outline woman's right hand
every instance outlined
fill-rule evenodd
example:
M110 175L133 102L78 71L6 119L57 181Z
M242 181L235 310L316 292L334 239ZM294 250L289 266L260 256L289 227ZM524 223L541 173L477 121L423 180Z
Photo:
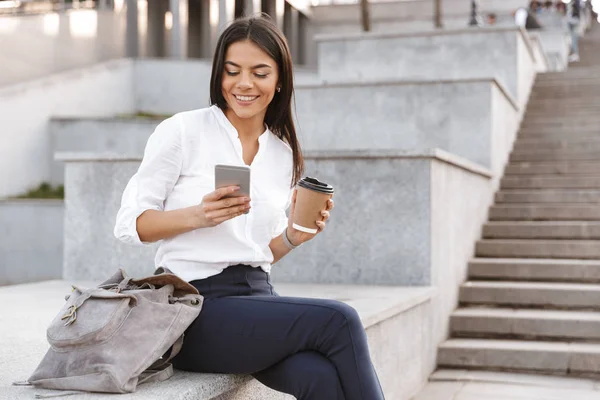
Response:
M250 198L246 196L240 196L224 197L233 194L240 189L238 186L228 186L216 190L204 196L201 203L194 208L198 228L213 227L218 225L226 221L247 213L250 209Z

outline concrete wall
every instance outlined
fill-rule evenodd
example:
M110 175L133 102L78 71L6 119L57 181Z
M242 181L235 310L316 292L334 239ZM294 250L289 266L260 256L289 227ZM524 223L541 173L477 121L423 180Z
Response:
M64 202L60 200L2 200L0 204L0 264L0 286L55 279L59 279L62 275L63 257L63 233Z
M435 30L433 19L433 0L405 0L399 1L372 2L370 5L371 31L378 33L392 32L403 33L429 31ZM317 65L317 44L313 41L314 35L333 34L360 33L362 29L360 23L360 12L358 4L315 5L312 9L312 17L306 33L305 41L306 46L305 53L307 57L306 64L311 65ZM480 0L480 13L485 23L485 17L489 12L497 14L497 26L509 26L514 27L514 19L511 14L518 8L529 5L527 0ZM470 1L460 0L443 0L442 5L443 25L445 29L458 29L467 27L470 16Z
M63 277L68 280L101 280L121 266L130 276L143 276L154 273L154 255L158 246L154 245L141 247L123 244L114 237L113 230L123 191L130 178L137 170L141 159L139 154L135 159L118 157L119 162L112 162L111 157L75 157L83 162L67 162L65 170L65 199L66 209L65 216Z
M34 15L8 16L0 17L0 62L2 69L0 76L0 87L18 82L41 78L51 74L91 65L103 61L125 57L125 21L123 15L107 11L83 10L69 10L68 12L40 14Z
M346 152L313 156L307 163L307 174L322 177L336 186L336 212L331 224L318 240L303 247L274 267L274 277L282 281L301 282L425 285L431 282L431 184L431 163L443 162L485 177L486 189L493 193L488 182L491 175L481 168L438 152L416 154L386 151L382 153ZM65 252L64 267L65 277L69 279L99 279L121 264L133 275L141 275L152 271L155 248L123 245L113 237L112 232L123 189L139 165L139 158L130 158L75 154L67 155L66 182ZM479 192L480 188L464 186L457 193ZM398 245L390 247L390 238ZM476 238L464 238L473 242Z
M483 28L475 31L467 30L428 32L409 34L365 34L319 37L319 78L327 83L344 82L378 82L394 80L448 80L496 77L517 100L520 106L526 104L535 76L535 56L530 42L525 31L514 28Z
M142 154L149 137L161 120L152 119L136 118L53 118L48 125L52 143L50 150L52 154L59 152L105 152L119 154ZM56 160L52 167L52 182L64 182L64 166L62 162Z
M311 157L307 166L307 174L322 178L336 186L336 209L328 228L322 233L320 238L295 251L274 266L273 273L274 279L287 282L332 282L405 285L432 285L435 274L433 269L441 265L434 262L435 248L433 229L439 229L432 217L432 207L438 207L442 200L436 199L436 185L450 185L459 197L471 192L478 199L487 196L487 201L477 205L484 210L491 204L492 193L491 172L462 159L437 150L416 152L325 152ZM461 170L455 176L467 175L471 178L449 182L441 182L435 179L433 166L439 162L444 168ZM463 211L453 220L451 229L461 230L465 218L475 225L480 224L485 220L472 215L465 215ZM463 256L463 250L460 246L455 249L443 247L447 261L461 255L457 263L468 261ZM463 206L455 203L447 203L440 212L454 214ZM476 237L469 232L462 237L461 246L472 246Z
M420 150L439 148L460 156L493 170L495 174L501 174L517 130L519 121L519 110L514 100L497 81L489 79L476 80L409 82L388 82L384 84L335 84L323 86L299 86L296 95L296 104L300 136L304 149L311 150L405 149Z
M199 60L149 60L137 61L135 65L134 82L135 103L137 110L153 113L164 114L173 114L177 112L209 106L210 94L209 90L212 64L210 62Z
M493 195L498 184L497 179L489 179L482 175L448 165L440 161L431 163L431 201L430 205L431 241L431 285L438 289L438 296L433 301L433 342L439 343L448 337L450 314L457 306L460 285L465 281L467 276L468 262L474 255L475 242L481 238L481 229L487 218L489 205L493 204Z
M491 134L490 138L491 156L491 161L488 167L494 172L494 180L498 180L502 176L518 132L520 123L519 115L523 112L515 107L513 103L507 100L506 92L502 90L500 86L492 85L491 90L491 108L490 112L491 120Z
M128 60L118 60L100 64L73 72L57 74L32 82L8 86L0 88L0 119L2 125L0 135L0 171L11 171L11 175L4 175L0 183L0 198L21 193L43 181L50 181L52 174L53 158L50 150L51 144L47 123L51 117L90 116L113 116L120 113L132 113L135 108L132 83L133 63Z

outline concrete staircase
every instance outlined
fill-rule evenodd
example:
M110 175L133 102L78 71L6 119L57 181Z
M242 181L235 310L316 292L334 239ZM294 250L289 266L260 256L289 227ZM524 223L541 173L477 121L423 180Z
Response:
M451 337L439 347L438 368L480 369L600 377L600 29L596 27L582 42L582 65L573 64L569 71L538 76L521 129L483 232L483 238L477 243L475 257L469 265L469 280L460 287L460 307L452 314L450 323Z

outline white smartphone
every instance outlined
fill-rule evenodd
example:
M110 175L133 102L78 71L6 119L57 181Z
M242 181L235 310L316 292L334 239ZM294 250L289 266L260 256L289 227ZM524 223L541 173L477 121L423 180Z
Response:
M215 167L215 189L217 189L228 186L239 186L240 190L234 194L224 197L239 196L250 196L250 184L251 170L249 166L235 166L231 165L217 164Z

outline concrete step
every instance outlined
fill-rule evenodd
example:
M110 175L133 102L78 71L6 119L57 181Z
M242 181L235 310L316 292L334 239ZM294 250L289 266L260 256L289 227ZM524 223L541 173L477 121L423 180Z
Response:
M548 126L542 127L534 127L521 126L518 137L520 139L555 139L574 138L594 136L600 135L600 126L595 125L591 125L586 127L579 126L575 127L571 126L557 127Z
M600 344L592 343L574 343L483 339L450 339L440 345L438 353L438 367L447 367L469 369L484 369L566 375L581 376L598 375L600 364ZM473 399L480 399L476 395Z
M541 152L551 154L575 153L596 151L600 154L600 141L586 141L582 139L578 141L547 140L541 143L532 143L517 141L515 141L512 154L529 154Z
M516 140L514 144L514 150L549 149L567 149L572 150L576 149L579 150L589 148L600 149L600 135L596 135L592 136L588 136L570 137L566 136L561 138L527 138L521 137Z
M476 257L528 258L552 258L575 259L600 259L600 241L595 240L533 239L485 239L477 241L475 251Z
M501 187L503 189L563 189L571 188L576 189L600 189L600 175L591 176L585 175L566 176L560 175L509 175L502 178Z
M552 105L534 105L528 106L525 115L525 120L536 118L542 119L545 118L552 120L560 118L584 118L591 117L593 120L600 112L600 107L596 106L579 106L563 107Z
M543 116L536 116L531 118L525 118L521 124L521 128L534 128L538 129L553 128L567 128L573 131L584 129L588 130L599 127L600 122L600 118L596 117L565 117L561 116L557 117Z
M459 299L460 303L465 306L478 305L487 305L497 307L517 307L537 309L555 309L600 310L600 284L579 283L498 281L469 281L461 285Z
M469 263L469 276L471 280L494 280L527 281L565 282L596 283L600 283L600 260L562 259L529 259L507 258L474 258Z
M456 309L450 317L450 328L452 337L473 337L551 340L600 341L600 312L589 311L539 310L505 308L472 307Z
M495 199L499 206L503 203L533 203L537 205L543 205L539 203L600 203L600 190L580 190L568 189L564 190L558 189L533 189L529 190L503 190L496 193Z
M600 150L592 148L590 149L538 149L537 151L534 149L513 151L510 156L510 161L556 161L571 160L575 161L580 160L590 160L594 161L600 159Z
M557 82L568 81L578 79L593 79L600 78L600 68L597 66L590 68L581 67L579 63L571 65L568 70L557 72L548 72L536 75L536 84L540 83L551 82Z
M596 205L586 204L517 204L499 204L495 205L490 208L489 219L499 221L503 220L520 221L551 220L570 220L581 221L600 220L600 206Z
M585 81L566 81L558 84L546 85L536 85L532 90L535 96L543 96L545 95L549 97L558 98L564 96L572 96L593 98L594 91L600 90L600 85L597 80L587 80Z
M587 240L600 239L600 221L498 221L486 223L483 228L483 239L562 239Z
M600 162L590 161L558 161L554 162L550 161L544 162L530 162L525 161L521 162L512 162L508 164L505 170L505 175L577 175L581 174L586 175L600 174Z

